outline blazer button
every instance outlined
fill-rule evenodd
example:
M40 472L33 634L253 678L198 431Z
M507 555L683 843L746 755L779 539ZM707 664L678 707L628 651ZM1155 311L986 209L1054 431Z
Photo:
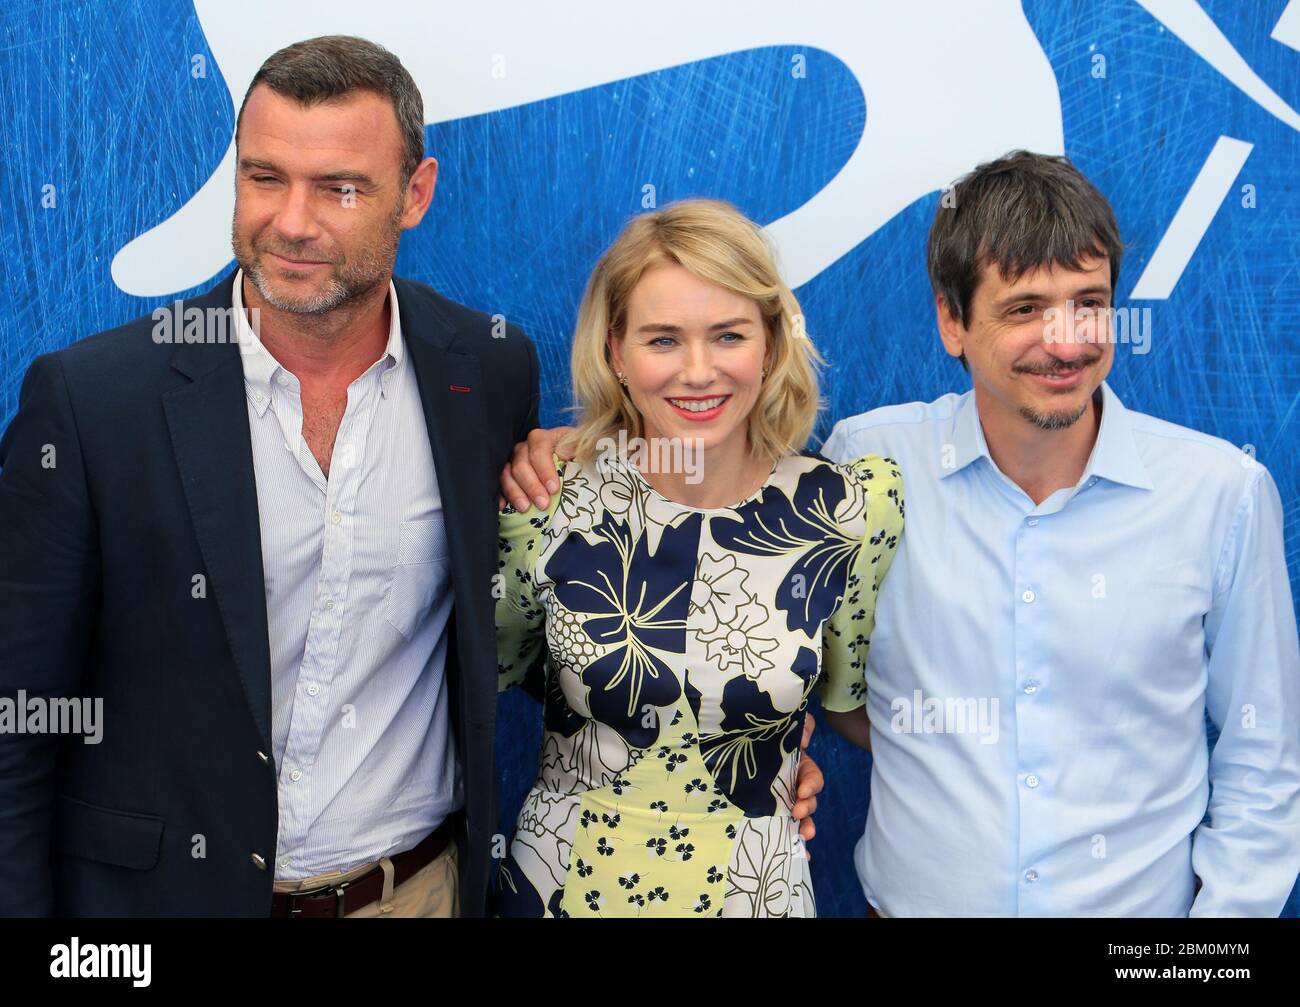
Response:
M259 759L265 763L269 763L269 758L267 754L259 750L256 754L259 758Z
M267 870L267 862L262 856L257 853L252 853L251 856L252 862L256 865L259 870Z

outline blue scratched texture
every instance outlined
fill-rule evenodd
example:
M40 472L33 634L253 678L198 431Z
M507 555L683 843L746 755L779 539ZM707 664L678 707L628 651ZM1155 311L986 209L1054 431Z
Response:
M764 224L798 207L831 179L855 149L870 111L854 77L834 57L790 41L790 46L735 53L504 111L428 127L428 147L442 165L437 197L423 225L403 239L397 271L522 325L538 344L543 369L544 423L562 422L568 413L568 338L583 283L593 263L652 186L658 204L693 194L726 198ZM1249 141L1255 147L1169 300L1153 302L1149 354L1120 353L1110 381L1129 405L1253 448L1275 476L1284 502L1293 593L1300 584L1300 184L1300 134L1263 111L1131 0L1026 0L1023 8L1059 80L1067 152L1113 201L1129 247L1118 294L1123 304L1218 135ZM120 245L177 211L208 178L228 145L235 112L191 4L158 0L27 2L0 8L0 206L0 269L0 429L14 413L21 379L34 356L140 315L176 296L148 300L125 295L111 281L109 265ZM836 419L885 403L928 398L965 386L964 374L938 346L922 247L937 197L918 200L798 292L813 336L831 363L819 439ZM812 749L827 774L811 868L823 915L860 915L865 907L851 861L868 802L869 758L820 730ZM1261 77L1293 107L1300 106L1300 54L1268 38L1285 0L1202 0L1202 6ZM536 704L517 691L503 698L498 747L502 833L507 834L536 768L540 731ZM795 51L807 55L806 78L788 73ZM209 61L204 79L189 73L196 53ZM1242 206L1238 188L1255 186L1256 207ZM1106 77L1092 75L1096 53L1106 56ZM1300 915L1300 887L1285 914ZM53 185L55 206L41 205Z

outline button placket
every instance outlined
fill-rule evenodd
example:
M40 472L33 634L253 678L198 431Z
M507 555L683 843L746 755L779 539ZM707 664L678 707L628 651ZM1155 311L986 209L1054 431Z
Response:
M348 389L348 401L335 443L346 450L335 452L321 510L322 542L316 604L309 619L307 640L298 676L299 694L293 708L283 765L292 766L281 788L282 848L290 852L304 845L311 816L311 775L331 712L327 699L334 672L347 606L354 554L354 523L345 518L355 511L365 449L377 404L375 373Z
M1042 799L1042 779L1038 772L1044 746L1049 740L1044 735L1050 728L1042 702L1037 696L1040 686L1042 652L1040 639L1042 591L1037 557L1045 546L1039 515L1024 514L1015 530L1014 602L1014 676L1011 695L1015 714L1015 763L1017 802L1019 806L1017 838L1017 859L1025 882L1031 884L1038 879L1037 869L1030 865L1048 838L1050 829L1043 817L1048 805ZM1041 910L1034 890L1034 897L1022 887L1017 911L1033 914Z

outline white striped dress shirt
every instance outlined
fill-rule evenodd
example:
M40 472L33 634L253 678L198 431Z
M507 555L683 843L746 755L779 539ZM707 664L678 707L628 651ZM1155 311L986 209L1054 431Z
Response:
M233 304L238 321L259 507L272 677L272 743L278 778L279 821L275 879L298 879L354 866L409 849L463 804L444 672L452 600L443 512L417 380L403 343L396 291L390 281L391 324L386 352L350 385L326 480L302 433L303 419L299 380L277 362L253 332L243 311L241 270L234 283Z

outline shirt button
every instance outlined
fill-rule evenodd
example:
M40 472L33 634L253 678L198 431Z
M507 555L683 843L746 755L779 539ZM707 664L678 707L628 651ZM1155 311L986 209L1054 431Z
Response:
M1026 881L1031 883L1037 881L1039 876L1037 871L1033 869L1030 869L1025 872L1024 876Z
M1027 519L1027 524L1032 527L1037 526L1039 522L1039 518L1032 517Z
M1027 589L1021 595L1023 603L1034 603L1036 596L1033 590Z
M310 696L317 696L320 690L319 685L315 683L310 683L307 688L307 691Z
M1034 680L1028 680L1023 687L1023 692L1027 695L1032 695L1038 690L1038 683Z
M341 518L341 513L337 512L331 513L330 520L331 524L336 525L340 524Z
M289 865L289 858L282 858L279 862L279 866L282 868L287 868Z
M328 610L333 610L335 607L335 603L332 599L326 601L324 607Z
M300 780L302 775L301 770L296 769L290 772L290 777L291 781L296 782Z
M1039 779L1036 775L1030 774L1025 781L1027 787L1034 789L1039 786Z
M277 383L283 387L284 386L288 385L289 381L286 375L281 374L277 376Z
M267 870L267 865L266 861L262 856L255 852L251 854L251 861L261 870Z

